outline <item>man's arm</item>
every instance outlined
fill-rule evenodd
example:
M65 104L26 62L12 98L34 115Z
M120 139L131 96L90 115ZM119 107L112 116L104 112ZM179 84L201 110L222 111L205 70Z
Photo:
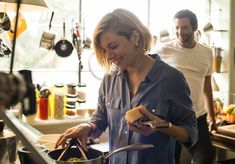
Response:
M204 98L207 112L209 116L210 121L210 125L209 129L210 131L218 129L217 128L215 117L215 114L213 104L213 97L212 93L211 80L211 76L207 76L205 77L204 90Z

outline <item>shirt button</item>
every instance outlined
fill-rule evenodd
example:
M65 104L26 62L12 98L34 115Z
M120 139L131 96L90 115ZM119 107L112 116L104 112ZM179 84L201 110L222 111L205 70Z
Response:
M152 109L152 112L155 112L156 110L157 109Z
M128 134L128 131L125 131L125 134Z

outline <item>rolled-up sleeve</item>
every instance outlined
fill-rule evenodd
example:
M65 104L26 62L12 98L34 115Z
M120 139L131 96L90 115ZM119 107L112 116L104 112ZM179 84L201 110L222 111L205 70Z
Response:
M107 122L107 113L105 103L105 80L106 82L105 77L102 82L99 90L99 94L97 108L96 112L93 114L91 120L89 122L95 123L101 131L105 131L107 127L108 123Z
M178 73L174 80L169 80L170 84L166 93L168 94L166 101L170 104L170 115L171 121L174 125L178 125L179 126L184 127L188 134L189 138L189 142L187 143L181 143L188 148L191 148L197 141L198 137L197 124L196 117L195 113L193 109L193 105L190 96L190 90L188 85L183 74L179 73Z

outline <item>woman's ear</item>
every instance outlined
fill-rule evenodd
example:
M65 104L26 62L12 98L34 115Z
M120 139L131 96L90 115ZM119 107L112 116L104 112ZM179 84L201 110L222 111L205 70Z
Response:
M134 30L132 34L134 45L137 49L138 48L140 39L140 33L138 31Z

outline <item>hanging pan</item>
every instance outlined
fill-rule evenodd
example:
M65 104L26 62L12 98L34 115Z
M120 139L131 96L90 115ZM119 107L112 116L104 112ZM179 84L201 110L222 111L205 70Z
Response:
M73 47L72 43L67 40L66 41L65 32L65 22L63 22L63 37L60 41L59 40L56 44L54 48L57 54L61 57L69 57L67 56L71 55L72 52L74 48Z

